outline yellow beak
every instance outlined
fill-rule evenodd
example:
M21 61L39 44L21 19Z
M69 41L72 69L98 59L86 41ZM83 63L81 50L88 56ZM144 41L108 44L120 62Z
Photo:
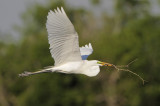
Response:
M103 66L113 66L113 64L108 63L99 61L98 64L101 64Z

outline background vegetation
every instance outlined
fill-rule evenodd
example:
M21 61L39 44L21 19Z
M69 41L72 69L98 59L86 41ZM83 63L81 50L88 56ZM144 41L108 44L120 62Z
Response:
M72 8L66 5L63 0L55 1L51 0L46 6L38 4L33 5L29 8L26 11L22 16L25 26L19 27L19 31L23 37L21 39L17 44L8 44L0 41L0 106L76 106L130 106L156 106L160 105L160 65L160 19L159 15L155 16L149 12L150 3L146 0L141 1L135 0L115 0L115 15L111 16L105 13L104 12L100 18L95 17L92 12L79 8ZM78 32L80 41L80 46L84 45L87 43L91 42L94 49L94 53L88 59L95 59L119 65L127 64L138 57L138 61L131 65L130 69L140 75L148 81L144 86L138 77L126 72L118 72L112 69L106 68L101 68L101 73L97 76L92 78L82 75L69 75L57 73L47 74L42 74L29 77L19 78L18 74L24 71L35 71L44 67L49 66L54 64L54 60L51 58L45 25L48 11L56 8L58 6L63 6L70 19L74 25L77 32ZM93 5L98 6L99 0L92 0Z

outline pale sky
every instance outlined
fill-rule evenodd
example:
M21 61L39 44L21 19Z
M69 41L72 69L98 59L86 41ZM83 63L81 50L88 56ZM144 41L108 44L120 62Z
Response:
M19 36L18 35L18 33L13 30L13 26L16 25L22 25L22 23L23 23L21 19L20 14L24 12L29 4L37 2L40 3L44 4L48 1L46 0L0 0L0 33L9 33L15 37ZM98 13L105 11L110 14L112 14L113 10L113 8L112 8L114 4L113 1L115 0L101 0L101 6L91 6L89 2L89 0L66 0L67 5L68 5L75 8L78 7L82 7L86 9L94 11L99 15ZM157 4L156 6L156 0L149 0L151 1L153 5L152 7L152 11L156 13L160 13L160 8Z
M0 0L0 33L10 33L10 34L15 36L18 34L13 30L13 26L16 25L21 25L22 23L22 21L20 15L22 13L26 10L28 4L33 3L31 2L35 3L34 2L44 3L44 0Z

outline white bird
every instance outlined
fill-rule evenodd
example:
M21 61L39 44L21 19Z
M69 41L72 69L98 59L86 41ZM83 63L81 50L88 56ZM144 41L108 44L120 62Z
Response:
M21 76L27 76L40 73L51 72L56 72L67 73L72 74L70 73L77 74L83 74L92 77L92 76L96 76L100 71L99 65L100 66L111 66L113 65L108 63L97 61L99 60L89 60L91 61L86 60L89 55L92 54L93 50L91 43L88 44L90 45L84 45L86 46L79 47L78 35L74 27L67 16L63 8L61 6L61 9L57 8L57 11L55 8L54 12L50 10L49 14L48 12L46 27L48 32L48 38L50 46L50 50L51 54L55 61L55 62L54 66L50 66L47 68L40 71L34 72L25 72L21 74L18 75Z

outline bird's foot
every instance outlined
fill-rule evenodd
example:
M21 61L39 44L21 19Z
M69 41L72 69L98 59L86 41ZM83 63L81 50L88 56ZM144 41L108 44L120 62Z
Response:
M26 72L19 74L19 77L23 77L28 76L34 74L31 72L24 71Z

